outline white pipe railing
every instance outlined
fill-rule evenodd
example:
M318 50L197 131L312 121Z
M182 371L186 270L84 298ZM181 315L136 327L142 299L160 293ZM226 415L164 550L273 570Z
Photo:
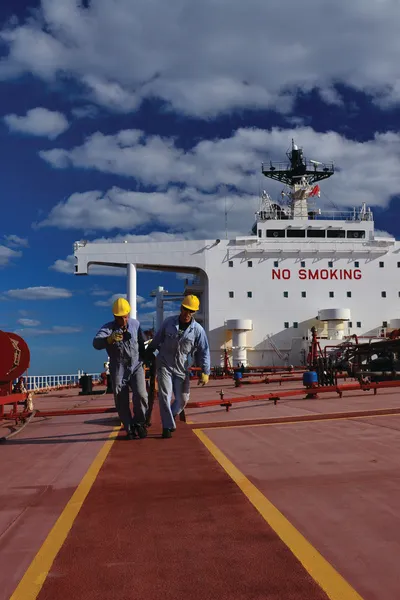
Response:
M36 391L59 387L61 386L65 387L79 384L79 380L82 375L87 375L92 376L93 382L95 382L100 379L100 373L88 373L79 370L77 374L40 375L29 375L24 377L26 387L28 391ZM18 383L16 379L12 384Z

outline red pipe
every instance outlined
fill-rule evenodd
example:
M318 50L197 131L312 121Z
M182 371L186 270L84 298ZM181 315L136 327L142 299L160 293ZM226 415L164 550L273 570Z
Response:
M275 405L280 398L294 396L300 396L304 394L315 394L337 392L341 398L343 391L355 391L360 390L365 391L369 391L373 389L376 395L378 388L383 388L400 387L400 380L394 381L386 381L374 383L363 384L357 383L338 386L323 386L281 391L281 392L247 396L224 399L222 394L221 400L214 400L206 402L189 402L186 408L201 408L213 406L224 406L228 410L232 404L263 400L274 400Z
M34 417L43 417L41 418L50 417L77 415L93 414L116 413L116 408L114 407L95 407L97 408L76 409L54 410L42 411L36 410ZM22 418L26 418L32 414L28 411L19 412L12 412L12 411L3 415L0 415L0 419L12 420L16 418L20 419Z

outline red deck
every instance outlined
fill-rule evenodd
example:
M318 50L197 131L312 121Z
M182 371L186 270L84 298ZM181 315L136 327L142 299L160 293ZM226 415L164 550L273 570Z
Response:
M188 410L188 424L180 423L172 440L160 440L158 409L147 440L115 441L80 509L72 506L70 500L118 421L114 416L86 415L34 419L22 432L0 447L2 458L2 485L0 495L0 599L27 600L35 598L108 599L143 598L196 598L313 599L330 597L339 600L398 600L400 585L397 563L400 547L400 526L397 508L400 500L400 390L381 390L377 394L357 392L339 399L336 393L316 400L286 399L277 403L255 402L233 406L228 413L221 407ZM79 397L76 390L36 399L35 408L112 406L111 396ZM191 400L216 399L222 386L226 396L249 395L249 387L235 388L231 381L211 382L205 389L192 385ZM252 395L275 389L270 384L251 385ZM399 413L385 416L365 416L385 410ZM60 515L53 537L47 538ZM325 586L326 594L313 579ZM69 516L76 508L76 520Z

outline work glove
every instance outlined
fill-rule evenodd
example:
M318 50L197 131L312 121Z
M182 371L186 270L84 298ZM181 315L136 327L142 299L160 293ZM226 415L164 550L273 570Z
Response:
M209 379L209 375L205 374L206 373L201 373L200 377L198 381L198 385L202 385L203 386L207 384Z
M117 342L121 342L123 339L123 335L121 332L115 331L111 334L111 335L107 337L107 343L111 345Z

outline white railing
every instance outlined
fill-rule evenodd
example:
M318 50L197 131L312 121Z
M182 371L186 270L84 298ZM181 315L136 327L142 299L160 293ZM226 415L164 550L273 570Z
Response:
M32 391L45 390L62 386L64 387L72 385L78 385L80 377L83 375L87 375L92 376L93 382L96 382L100 377L100 373L88 373L81 371L76 374L41 375L29 375L24 377L26 387L28 391ZM17 383L16 379L13 384Z
M310 207L308 209L309 212L314 212L314 219L307 219L307 221L329 220L346 221L344 222L358 223L368 221L373 221L373 216L372 212L367 212L363 213L355 211L325 210L314 209ZM256 214L258 221L263 222L267 220L284 220L290 222L293 218L290 214L290 209L285 206L285 211L265 210L258 211Z

